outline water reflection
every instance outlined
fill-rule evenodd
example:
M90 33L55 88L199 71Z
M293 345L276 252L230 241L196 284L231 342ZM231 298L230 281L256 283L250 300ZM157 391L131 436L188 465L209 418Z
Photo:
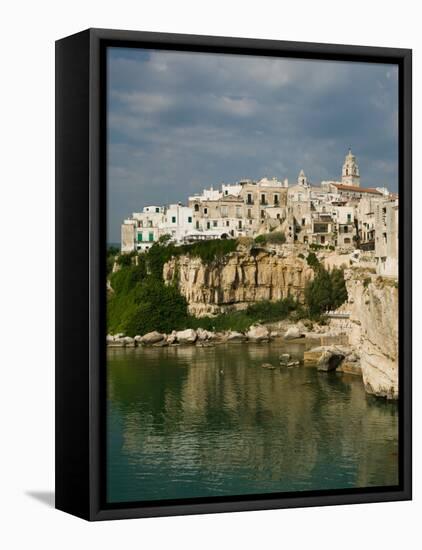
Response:
M108 442L108 493L110 501L122 501L337 488L377 485L397 484L397 405L365 396L360 378L350 375L318 372L313 368L278 368L278 356L286 351L296 358L302 358L306 343L285 345L274 342L270 344L233 344L208 348L186 347L147 349L110 350L108 358L109 433ZM260 368L265 361L277 367L274 371Z

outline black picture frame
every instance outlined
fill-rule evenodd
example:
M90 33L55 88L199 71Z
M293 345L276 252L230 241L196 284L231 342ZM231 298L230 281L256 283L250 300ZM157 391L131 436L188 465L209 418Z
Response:
M56 42L56 508L88 520L99 520L344 504L407 500L412 498L411 336L412 332L411 225L412 103L412 51L405 49L309 43L97 29L89 29ZM116 46L298 58L397 64L399 69L399 189L400 196L399 299L399 386L399 460L400 482L398 487L334 490L235 497L111 505L105 502L105 327L106 179L106 121L105 50L108 46Z

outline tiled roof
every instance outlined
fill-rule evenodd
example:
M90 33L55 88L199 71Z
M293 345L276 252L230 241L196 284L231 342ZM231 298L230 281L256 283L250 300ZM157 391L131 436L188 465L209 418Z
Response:
M357 186L353 186L342 184L334 184L335 187L339 190L340 190L355 192L367 193L372 194L381 195L383 194L373 188L362 188Z

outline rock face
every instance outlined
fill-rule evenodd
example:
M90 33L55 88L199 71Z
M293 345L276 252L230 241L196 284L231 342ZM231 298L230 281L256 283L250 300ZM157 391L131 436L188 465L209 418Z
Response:
M367 392L376 395L386 397L390 399L397 399L399 394L398 379L398 286L395 280L378 277L372 274L361 273L356 270L348 270L345 275L349 299L348 305L352 326L349 337L350 345L359 353L363 380Z
M189 306L189 312L197 317L213 315L232 309L244 309L250 304L262 300L277 301L290 295L303 302L304 297L304 289L307 282L313 278L313 270L307 265L306 261L291 250L269 251L259 249L254 251L246 250L240 250L232 253L217 261L207 264L203 263L200 258L182 256L172 259L163 266L163 278L166 283L170 283L177 279L181 293L185 296Z

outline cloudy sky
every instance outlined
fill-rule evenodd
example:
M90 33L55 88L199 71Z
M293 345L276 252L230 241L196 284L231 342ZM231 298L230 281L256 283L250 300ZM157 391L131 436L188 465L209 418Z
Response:
M109 48L108 57L108 242L120 242L120 225L123 219L148 204L165 204L178 201L186 202L188 196L211 185L215 186L245 178L257 179L264 176L288 177L291 183L295 180L302 167L312 183L317 184L324 179L338 179L348 146L356 154L361 173L361 186L384 186L397 191L398 163L398 97L397 68L392 65L336 62L134 49Z

